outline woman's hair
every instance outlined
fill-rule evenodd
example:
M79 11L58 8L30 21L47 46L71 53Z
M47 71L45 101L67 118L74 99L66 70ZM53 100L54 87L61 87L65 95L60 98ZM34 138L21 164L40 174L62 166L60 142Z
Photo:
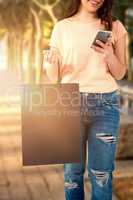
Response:
M112 24L113 20L114 20L116 19L112 16L113 0L104 0L103 4L97 11L98 19L99 17L101 19L101 23L105 25L105 29L108 30L112 30ZM72 16L76 14L78 12L81 2L81 0L70 0L72 1L69 8L68 7L69 12L66 13L68 14L64 17L62 18L67 18Z

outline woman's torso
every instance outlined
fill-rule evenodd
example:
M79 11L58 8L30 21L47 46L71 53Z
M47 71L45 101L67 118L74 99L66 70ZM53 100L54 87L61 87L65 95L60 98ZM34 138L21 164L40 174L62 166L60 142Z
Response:
M85 22L77 21L71 17L62 20L58 22L58 23L60 30L60 36L61 44L60 48L62 56L62 83L79 83L79 86L80 92L98 92L102 93L107 92L111 92L119 88L117 82L108 70L107 64L105 62L103 56L103 54L95 52L94 50L90 48L91 45L95 37L98 30L101 29L105 30L104 29L103 25L101 23L100 19L96 20L92 22ZM63 70L67 67L71 71L68 73L63 72ZM114 38L112 36L112 42L114 42Z

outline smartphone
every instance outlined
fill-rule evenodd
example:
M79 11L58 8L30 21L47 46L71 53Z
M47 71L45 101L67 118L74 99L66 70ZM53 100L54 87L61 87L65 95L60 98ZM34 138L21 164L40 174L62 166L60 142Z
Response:
M92 44L92 45L99 46L96 42L96 40L99 40L103 42L104 43L106 43L108 39L111 35L112 32L110 31L99 30L97 33L95 38Z

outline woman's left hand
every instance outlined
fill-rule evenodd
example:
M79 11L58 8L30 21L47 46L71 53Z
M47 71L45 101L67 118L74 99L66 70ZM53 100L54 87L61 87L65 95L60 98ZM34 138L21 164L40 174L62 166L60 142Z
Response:
M108 63L109 60L113 58L114 54L114 48L111 40L111 36L110 39L109 37L106 43L101 42L103 41L98 40L96 41L99 46L93 45L92 45L91 49L92 47L95 51L100 53L103 54L104 60Z

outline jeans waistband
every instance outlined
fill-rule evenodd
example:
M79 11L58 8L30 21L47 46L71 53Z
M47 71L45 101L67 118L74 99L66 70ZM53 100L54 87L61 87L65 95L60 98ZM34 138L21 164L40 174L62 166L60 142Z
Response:
M86 97L99 99L103 99L107 97L112 97L114 95L118 95L119 93L119 89L117 89L111 92L103 93L96 93L84 92L80 92L81 96L82 97Z

